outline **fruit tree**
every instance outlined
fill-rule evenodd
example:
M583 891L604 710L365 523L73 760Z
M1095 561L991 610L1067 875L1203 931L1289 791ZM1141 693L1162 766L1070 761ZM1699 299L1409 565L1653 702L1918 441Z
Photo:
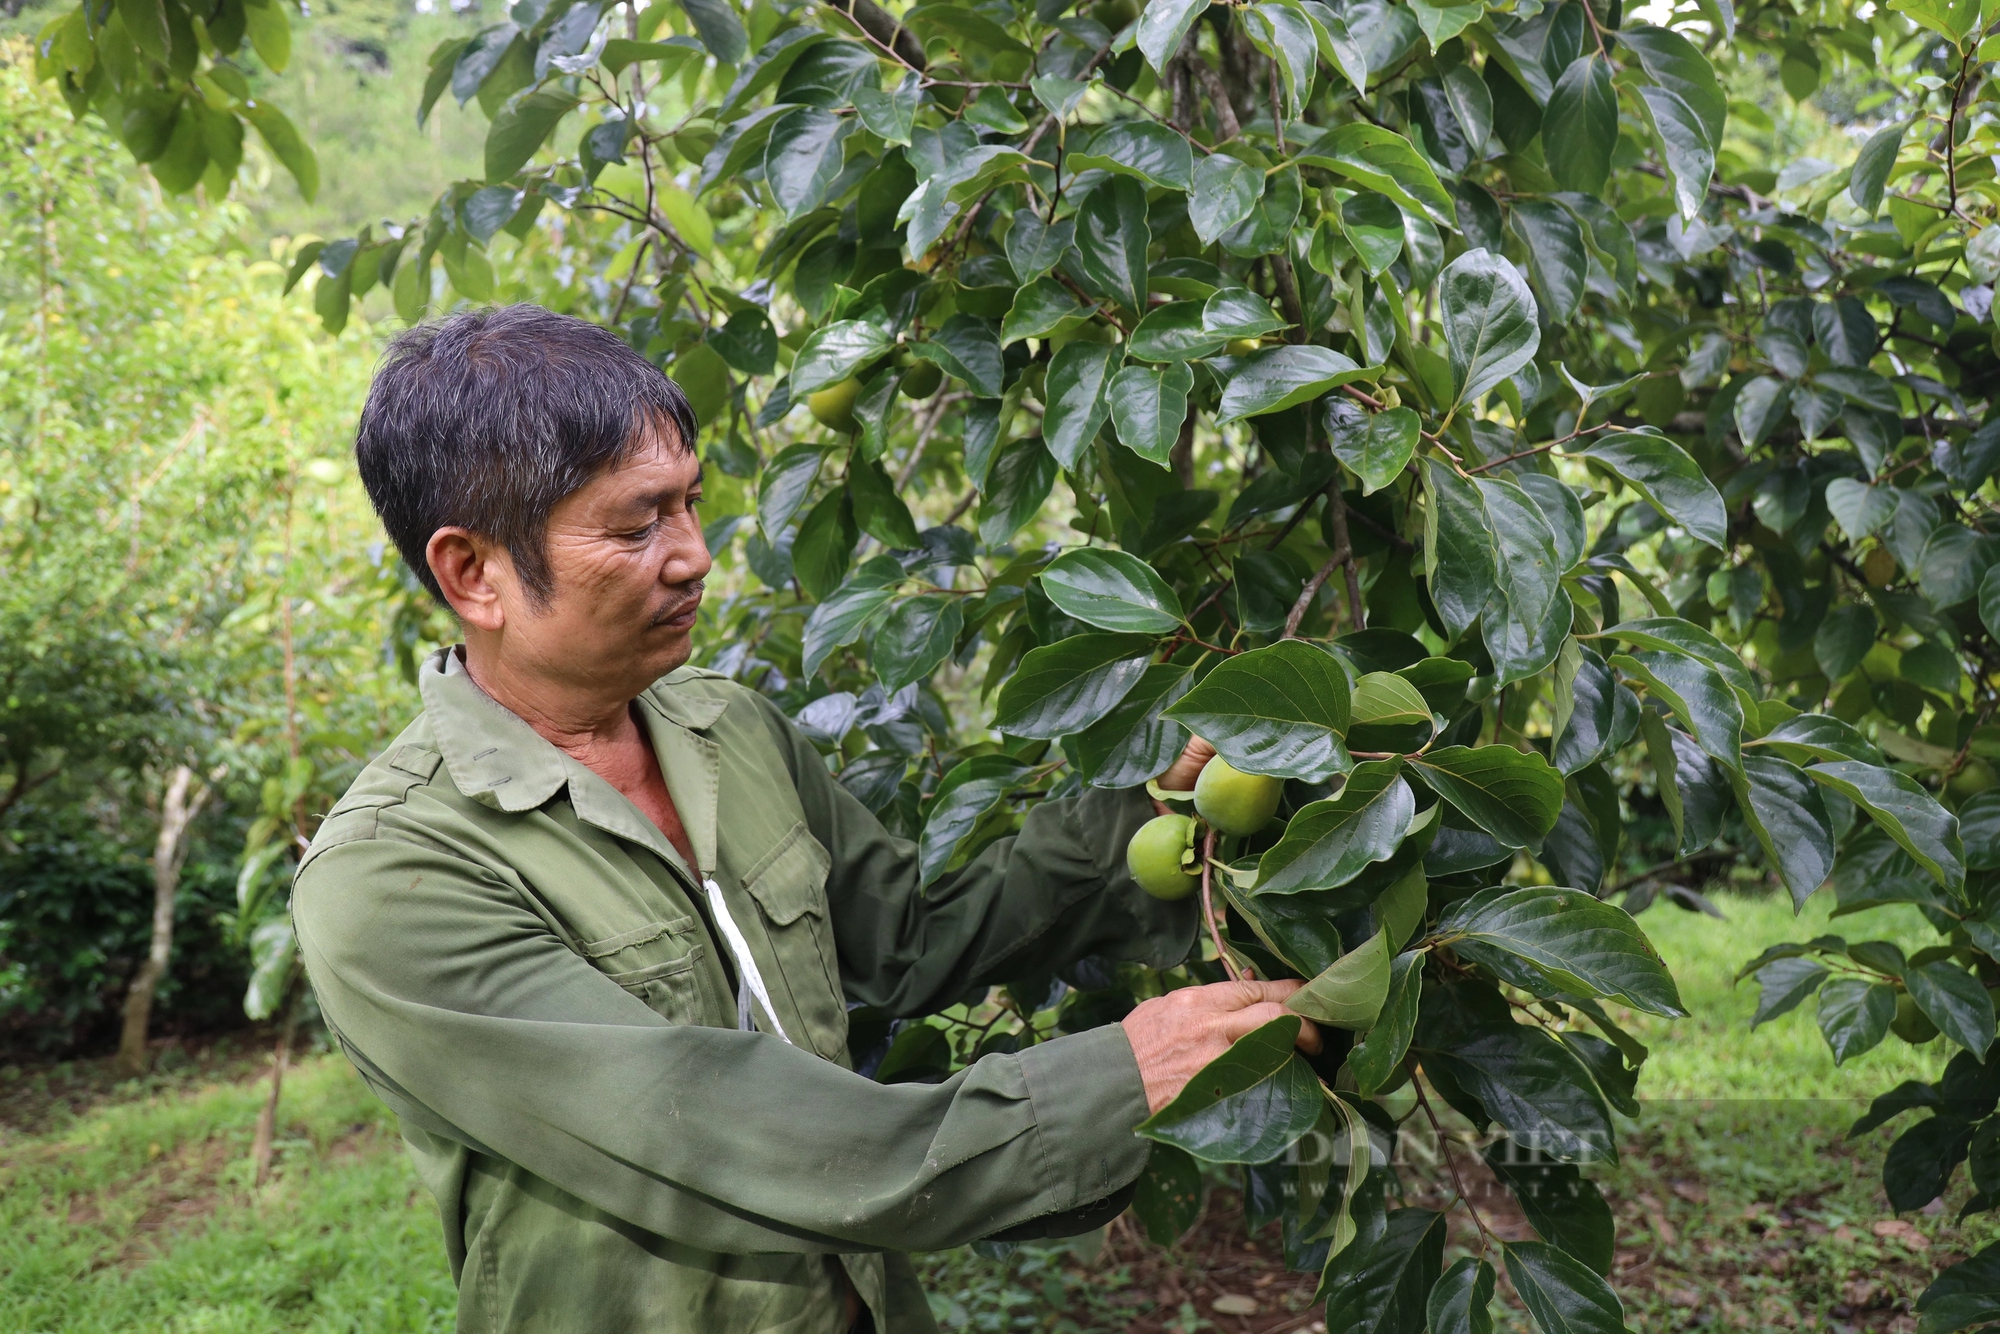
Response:
M1842 907L1913 902L1939 931L1919 954L1828 936L1753 962L1768 1018L1816 991L1819 1022L1841 1058L1895 1036L1957 1047L1943 1081L1888 1093L1864 1124L1915 1112L1884 1177L1898 1209L1928 1203L1967 1162L1980 1209L2000 1203L2000 1056L1991 1061L2000 909L2000 636L1994 280L2000 271L1990 20L1972 0L1434 3L1430 0L983 0L955 3L522 0L434 52L419 119L451 101L490 117L482 178L458 183L424 216L298 247L291 270L331 329L378 285L404 320L461 300L531 299L611 324L674 375L696 405L719 504L708 535L735 562L708 663L778 698L934 877L1012 827L1026 804L1080 787L1146 784L1197 734L1220 752L1186 810L1170 799L1128 854L1148 889L1202 904L1202 954L1169 975L1087 966L899 1030L857 1014L855 1052L881 1078L922 1078L991 1049L1110 1019L1159 986L1244 972L1308 980L1295 1005L1337 1037L1315 1059L1293 1053L1291 1018L1247 1038L1142 1129L1158 1143L1136 1207L1159 1240L1190 1224L1202 1164L1240 1164L1300 1266L1322 1269L1331 1329L1483 1331L1499 1266L1544 1332L1619 1330L1609 1209L1578 1165L1612 1156L1647 1053L1619 1018L1680 1013L1678 992L1626 905L1690 871L1754 861L1801 899L1829 882ZM168 191L227 191L251 128L311 194L312 149L243 73L286 58L286 0L122 0L69 12L44 31L39 58L79 113L104 115ZM1398 1134L1455 1113L1540 1234L1444 1265L1445 1213L1399 1205L1391 1151ZM1927 1331L2000 1319L2000 1255L1947 1271L1920 1302Z

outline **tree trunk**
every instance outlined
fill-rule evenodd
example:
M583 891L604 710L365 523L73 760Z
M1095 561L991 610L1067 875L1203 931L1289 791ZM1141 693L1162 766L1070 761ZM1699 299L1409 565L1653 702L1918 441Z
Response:
M270 1091L255 1128L252 1151L256 1185L260 1187L265 1184L271 1169L274 1146L276 1117L281 1095L282 1084L295 1031L299 992L297 977L288 988L283 1006L280 1036L274 1053Z
M120 1072L128 1076L143 1074L148 1066L147 1040L152 1006L171 954L178 879L188 850L188 831L211 791L206 784L195 787L195 774L185 763L172 770L162 806L160 827L152 860L155 896L149 952L130 986L123 1010L123 1027L117 1062Z

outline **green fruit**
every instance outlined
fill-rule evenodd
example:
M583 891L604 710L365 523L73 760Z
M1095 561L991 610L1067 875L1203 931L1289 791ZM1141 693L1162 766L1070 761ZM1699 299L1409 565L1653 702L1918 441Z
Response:
M1939 1029L1921 1010L1908 992L1901 992L1898 996L1895 1015L1890 1024L1891 1032L1910 1043L1920 1045L1931 1041L1939 1035Z
M853 410L860 391L859 381L851 377L807 395L807 405L812 415L823 425L830 429L845 433L855 431L857 424Z
M903 374L900 384L902 394L912 399L920 400L929 398L936 393L943 381L943 372L936 363L925 361L917 361Z
M1275 814L1283 789L1283 779L1245 774L1217 756L1206 764L1196 782L1194 799L1196 812L1217 830L1225 834L1243 836L1259 832Z
M1126 854L1128 870L1143 890L1157 899L1173 901L1187 897L1198 885L1198 878L1187 869L1194 861L1195 823L1190 817L1177 814L1159 815L1141 826L1129 841Z
M1962 801L2000 785L2000 777L1990 763L1973 757L1947 783L1947 792L1955 799Z
M1225 352L1231 357L1241 357L1250 355L1258 350L1262 345L1260 340L1255 338L1232 339L1226 344Z
M1138 17L1140 10L1139 0L1100 0L1091 7L1091 17L1115 34Z

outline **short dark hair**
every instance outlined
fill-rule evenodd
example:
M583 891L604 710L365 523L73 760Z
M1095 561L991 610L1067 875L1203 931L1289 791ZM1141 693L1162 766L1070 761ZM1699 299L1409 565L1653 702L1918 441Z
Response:
M462 312L410 329L390 344L363 407L356 443L357 466L374 507L408 566L442 604L446 601L426 558L427 543L438 529L456 525L504 544L532 598L545 603L554 590L544 544L550 511L602 470L624 461L651 430L673 429L675 449L693 450L698 424L684 394L663 372L619 337L601 326L526 304Z

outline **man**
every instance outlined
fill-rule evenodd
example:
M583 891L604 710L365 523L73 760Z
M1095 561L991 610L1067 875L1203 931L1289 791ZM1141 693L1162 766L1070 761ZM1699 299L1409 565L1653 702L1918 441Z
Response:
M1132 1128L1237 1037L1275 1016L1293 984L1230 984L1177 991L1112 1024L983 1061L940 1084L881 1086L846 1069L849 1003L922 1015L987 984L1096 953L1173 964L1194 939L1193 906L1160 904L1137 891L1122 867L1126 839L1151 812L1143 793L1094 792L1044 805L965 868L920 892L914 854L829 776L814 748L760 694L685 664L710 560L696 516L702 476L687 401L661 373L606 330L530 307L458 315L400 338L373 384L356 443L360 472L391 539L462 624L465 642L424 665L422 715L362 774L326 819L299 869L293 905L299 941L329 1025L364 1076L397 1113L422 1176L439 1201L465 1331L915 1331L933 1328L906 1252L996 1235L1064 1235L1114 1215L1148 1152ZM1207 751L1198 747L1167 780L1187 788Z

